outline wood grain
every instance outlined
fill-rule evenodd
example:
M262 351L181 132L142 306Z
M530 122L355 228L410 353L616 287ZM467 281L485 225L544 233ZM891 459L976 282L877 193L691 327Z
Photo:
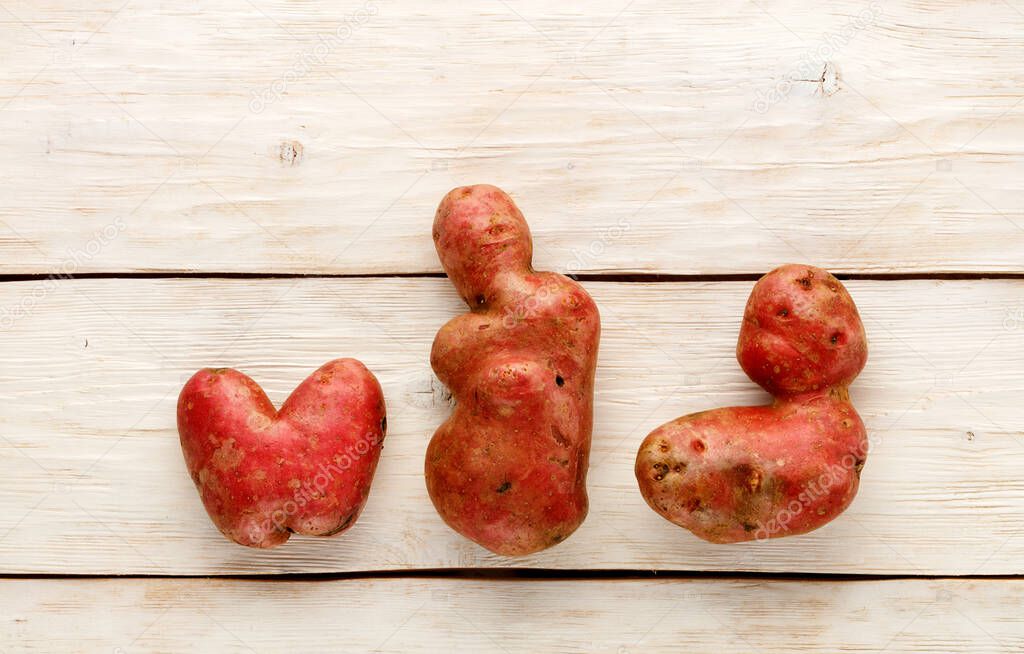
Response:
M421 473L427 439L450 409L428 366L428 351L436 329L463 308L446 279L104 279L0 284L0 307L23 307L0 338L0 397L7 407L0 415L0 573L201 575L471 567L700 570L966 575L1024 573L1024 444L1020 398L1024 388L1024 281L852 281L848 285L864 316L871 346L870 362L851 390L873 440L859 496L846 514L810 536L736 546L710 546L658 517L642 502L632 471L637 445L651 428L685 413L718 406L765 401L766 396L743 376L734 359L735 339L750 283L588 283L605 322L598 370L594 445L589 483L592 511L582 528L566 542L539 555L509 560L491 555L446 528L429 503ZM179 388L198 367L239 367L263 384L276 403L325 359L357 355L379 376L389 405L389 434L367 509L354 529L338 539L295 538L277 551L251 551L224 540L206 517L182 461L174 423L174 405Z
M537 0L505 0L474 4L401 0L164 2L103 0L72 8L58 0L5 1L0 46L6 73L0 84L0 126L9 155L0 169L0 273L65 273L146 271L376 273L438 271L428 229L436 203L451 186L490 181L513 193L536 231L540 267L567 271L702 274L765 272L783 261L812 261L835 272L1022 272L1024 167L1023 12L1012 3L912 2L713 2L665 3L600 0L556 10Z
M1024 645L1018 616L1024 590L1022 581L908 580L839 582L759 581L748 580L494 581L439 579L354 580L327 582L261 582L238 580L107 579L7 581L0 583L0 635L19 652L92 652L179 651L246 652L266 651L425 652L447 651L550 652L613 652L685 651L733 653L766 652L961 652L979 654L1019 651Z

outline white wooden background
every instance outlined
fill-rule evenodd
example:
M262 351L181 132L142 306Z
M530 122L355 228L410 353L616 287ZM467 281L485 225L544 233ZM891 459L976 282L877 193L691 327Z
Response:
M854 651L1003 652L1024 649L1024 407L1024 1L851 2L593 0L567 7L537 0L339 0L104 1L0 0L0 361L0 651L438 651ZM495 183L512 193L534 228L538 267L582 274L604 317L587 522L566 544L524 559L499 559L449 531L432 510L421 476L425 442L448 412L448 399L431 374L426 355L436 329L462 307L439 268L428 230L436 203L453 185ZM736 366L733 351L743 305L756 276L787 260L814 263L846 276L870 333L871 361L851 390L873 441L859 496L843 517L811 535L759 544L712 546L665 522L643 504L631 472L637 444L652 427L689 411L766 399ZM335 356L358 356L379 375L389 404L389 437L366 511L352 531L337 539L294 538L277 551L249 551L224 540L209 523L183 466L174 425L174 401L182 383L200 366L229 365L253 375L278 403L316 366Z

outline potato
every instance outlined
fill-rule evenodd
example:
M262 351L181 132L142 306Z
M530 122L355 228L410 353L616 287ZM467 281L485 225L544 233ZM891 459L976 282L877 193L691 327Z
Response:
M866 336L854 302L840 282L825 270L803 265L785 265L766 275L756 284L746 306L736 356L747 375L775 397L771 406L723 408L684 416L654 430L642 443L634 467L643 497L658 514L702 538L719 544L802 534L826 524L847 508L855 496L868 448L865 427L850 402L847 387L860 372L868 359Z
M177 411L179 433L186 464L211 520L226 537L245 546L270 549L287 541L291 533L330 537L353 526L366 501L386 433L385 399L376 378L362 363L353 359L339 359L327 363L301 383L277 412L260 386L244 374L231 369L205 369L198 372L186 383L179 397Z
M450 389L457 403L450 418L437 429L426 452L425 473L429 495L443 520L456 531L495 553L510 556L530 554L563 541L581 524L587 514L588 500L585 486L592 427L592 400L601 321L595 303L578 283L559 274L532 270L532 242L527 222L509 197L494 186L479 185L454 189L441 202L434 221L433 237L442 265L470 311L451 320L438 331L431 353L431 364L439 379Z

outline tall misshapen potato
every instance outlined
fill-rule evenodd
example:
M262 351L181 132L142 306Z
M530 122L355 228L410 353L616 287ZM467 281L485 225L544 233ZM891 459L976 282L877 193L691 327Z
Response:
M847 508L855 496L868 448L865 427L850 402L847 388L867 362L867 340L856 306L843 285L827 271L804 265L783 265L757 282L746 305L736 356L747 375L775 397L771 406L724 408L688 415L659 427L642 442L634 468L643 496L653 509L667 519L714 543L729 543L802 534L826 524Z
M231 369L205 369L196 373L186 384L179 397L177 409L178 430L186 464L211 520L226 537L245 546L270 549L287 541L291 533L329 537L352 527L366 502L387 429L383 393L374 375L356 359L340 359L327 363L301 383L277 412L260 386L248 376Z
M601 324L595 303L579 284L559 274L532 270L532 242L527 222L509 197L497 187L480 185L453 189L438 206L432 234L442 265L470 311L451 320L436 334L430 364L457 401L452 415L435 433L426 452L425 470L428 492L441 517L455 530L495 553L512 556L540 551L567 538L583 521L589 508L585 485L592 427L593 387Z

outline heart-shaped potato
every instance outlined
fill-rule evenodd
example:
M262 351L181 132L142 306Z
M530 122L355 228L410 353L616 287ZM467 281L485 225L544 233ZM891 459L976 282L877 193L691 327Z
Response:
M326 364L301 383L277 412L260 386L249 377L233 369L205 369L196 373L185 385L178 400L177 423L185 461L210 518L226 537L245 546L270 549L287 541L291 533L319 536L332 536L352 527L364 506L381 451L386 428L386 413L382 390L376 378L360 361L340 358Z

